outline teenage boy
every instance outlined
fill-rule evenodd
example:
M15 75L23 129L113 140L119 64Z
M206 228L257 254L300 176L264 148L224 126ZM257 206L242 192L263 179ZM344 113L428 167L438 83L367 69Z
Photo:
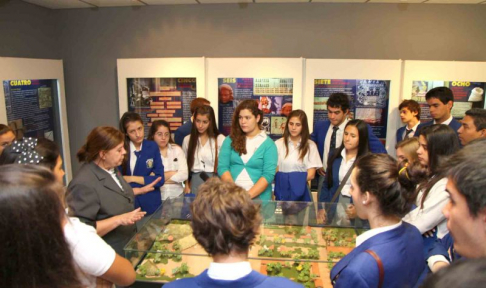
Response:
M13 131L9 126L2 124L0 124L0 155L1 155L5 147L11 144L15 139L15 135Z
M462 145L466 145L472 141L476 139L486 137L486 110L479 108L474 108L466 111L465 116L461 121L462 125L458 130L459 139Z
M452 91L446 87L437 87L432 89L426 93L426 100L430 110L430 114L433 119L432 121L427 122L420 124L415 132L414 136L418 137L422 128L428 126L435 124L441 124L448 125L457 132L460 127L461 127L461 123L452 117L451 112L453 105L454 99Z
M406 138L410 138L414 137L415 132L420 124L419 120L420 120L421 107L420 107L419 103L413 100L404 100L399 106L400 117L402 122L406 125L398 129L396 133L396 143L398 143Z
M434 272L450 260L453 261L461 256L468 258L481 258L486 257L486 189L486 153L486 138L475 140L452 156L449 160L444 163L444 174L448 179L446 189L450 196L450 201L443 209L443 213L447 220L447 227L450 233L444 237L442 242L436 244L433 250L429 252L428 259L429 268Z
M339 147L342 143L343 139L344 129L348 121L348 117L350 112L350 103L348 95L343 93L332 93L327 102L328 120L322 120L317 122L311 135L311 139L315 142L318 148L321 159L323 162L323 167L318 169L318 174L323 177L327 168L327 161L333 150ZM372 153L387 153L385 147L373 133L371 128L368 124L369 142L369 146ZM324 178L320 176L319 181L318 191L320 191Z

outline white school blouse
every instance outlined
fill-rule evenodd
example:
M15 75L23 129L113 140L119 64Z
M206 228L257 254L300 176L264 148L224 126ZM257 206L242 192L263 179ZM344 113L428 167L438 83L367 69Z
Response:
M437 226L437 237L440 239L444 237L448 232L446 219L442 212L442 210L449 200L449 195L446 191L447 178L443 178L434 185L429 192L425 200L423 209L421 208L421 204L424 191L419 192L416 202L417 208L411 211L406 215L404 216L403 220L417 227L421 234L426 232Z
M213 139L209 139L203 146L198 140L198 145L196 146L194 158L194 163L191 171L197 173L205 171L206 172L214 172L215 158L215 144ZM182 148L187 159L188 148L191 135L189 135L184 138ZM225 138L221 133L217 138L218 156L221 149L222 144Z
M317 146L312 140L308 140L309 149L305 156L300 161L300 140L296 146L295 146L292 141L288 140L288 155L286 156L287 151L284 143L285 139L281 138L275 141L278 153L278 171L287 173L290 172L307 172L308 169L314 168L318 168L322 167L322 162L321 162Z
M244 164L248 162L254 154L255 152L266 139L268 137L265 131L262 130L259 134L251 138L246 137L246 145L247 153L240 156ZM254 184L249 175L245 167L240 174L239 174L235 180L235 184L243 188L248 192L254 185Z
M182 182L188 179L188 175L187 162L184 152L180 146L173 144L168 144L167 157L161 156L165 172L174 171L178 171L173 176L164 180L171 180L177 183L167 183L163 185L160 189L162 200L166 200L168 198L175 198L183 193L183 189Z

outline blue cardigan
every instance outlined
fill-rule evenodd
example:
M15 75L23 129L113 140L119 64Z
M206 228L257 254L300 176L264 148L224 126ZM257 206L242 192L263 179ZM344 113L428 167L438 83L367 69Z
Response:
M255 184L262 176L267 181L268 185L266 189L257 197L261 200L271 200L272 190L272 183L274 179L278 162L278 152L275 144L271 138L268 136L255 152L248 162L245 164L238 153L231 146L232 141L230 137L226 137L219 152L218 163L218 173L220 176L229 170L234 182L245 167L251 179Z
M314 129L311 135L311 139L317 144L318 149L322 162L324 150L324 144L327 133L331 123L329 120L324 120L316 122ZM369 146L372 153L387 153L386 149L378 138L374 135L370 126L368 125L369 142ZM336 143L336 146L339 147L341 143Z
M164 183L164 168L162 163L160 151L158 146L154 141L143 140L142 146L142 150L140 151L140 155L137 159L133 173L134 176L143 176L144 178L145 185L149 184L159 177L162 177L161 181L156 184L154 188L157 188L153 191L142 195L137 195L135 199L135 208L141 207L142 211L146 211L148 214L152 214L161 204L161 195L159 189ZM123 175L132 175L129 163L130 163L130 153L128 150L129 156L127 166L125 172L120 165L120 169ZM137 183L129 183L132 188L137 188L145 186ZM152 173L155 175L150 175Z
M272 288L276 287L283 288L291 288L304 287L283 277L271 277L265 276L255 271L253 271L246 276L233 281L229 280L216 280L209 277L206 270L197 276L192 278L184 278L168 283L163 286L165 288L175 288L182 287L180 288L193 287L205 288L220 287L243 288Z
M383 264L384 270L384 276L383 287L414 287L425 268L425 260L423 250L422 236L416 227L410 224L403 222L399 227L379 234L370 238L357 247L337 263L331 271L331 280L334 284L334 288L347 287L378 287L379 279L379 271L377 261L370 255L364 251L371 250L379 256Z

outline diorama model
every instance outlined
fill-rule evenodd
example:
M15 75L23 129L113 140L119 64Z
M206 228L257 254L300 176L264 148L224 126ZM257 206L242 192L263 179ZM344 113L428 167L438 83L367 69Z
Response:
M273 225L262 224L260 235L250 250L249 259L253 269L265 275L286 277L307 287L332 287L329 278L331 267L354 248L357 234L355 228L343 228ZM143 230L132 239L125 250L127 258L131 260L136 266L137 280L142 281L169 282L180 278L193 277L209 267L211 259L193 237L189 220L172 220L168 223L162 219L153 219L145 226L151 226L151 236L141 237Z

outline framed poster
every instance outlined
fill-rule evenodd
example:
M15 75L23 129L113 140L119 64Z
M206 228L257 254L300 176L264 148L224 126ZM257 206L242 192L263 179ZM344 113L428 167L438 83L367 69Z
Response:
M65 95L63 68L63 60L12 58L0 58L0 66L4 68L0 72L0 80L3 86L0 90L0 123L7 124L16 132L17 140L23 137L46 138L57 143L60 149L65 173L65 183L69 182L72 177L72 172Z

